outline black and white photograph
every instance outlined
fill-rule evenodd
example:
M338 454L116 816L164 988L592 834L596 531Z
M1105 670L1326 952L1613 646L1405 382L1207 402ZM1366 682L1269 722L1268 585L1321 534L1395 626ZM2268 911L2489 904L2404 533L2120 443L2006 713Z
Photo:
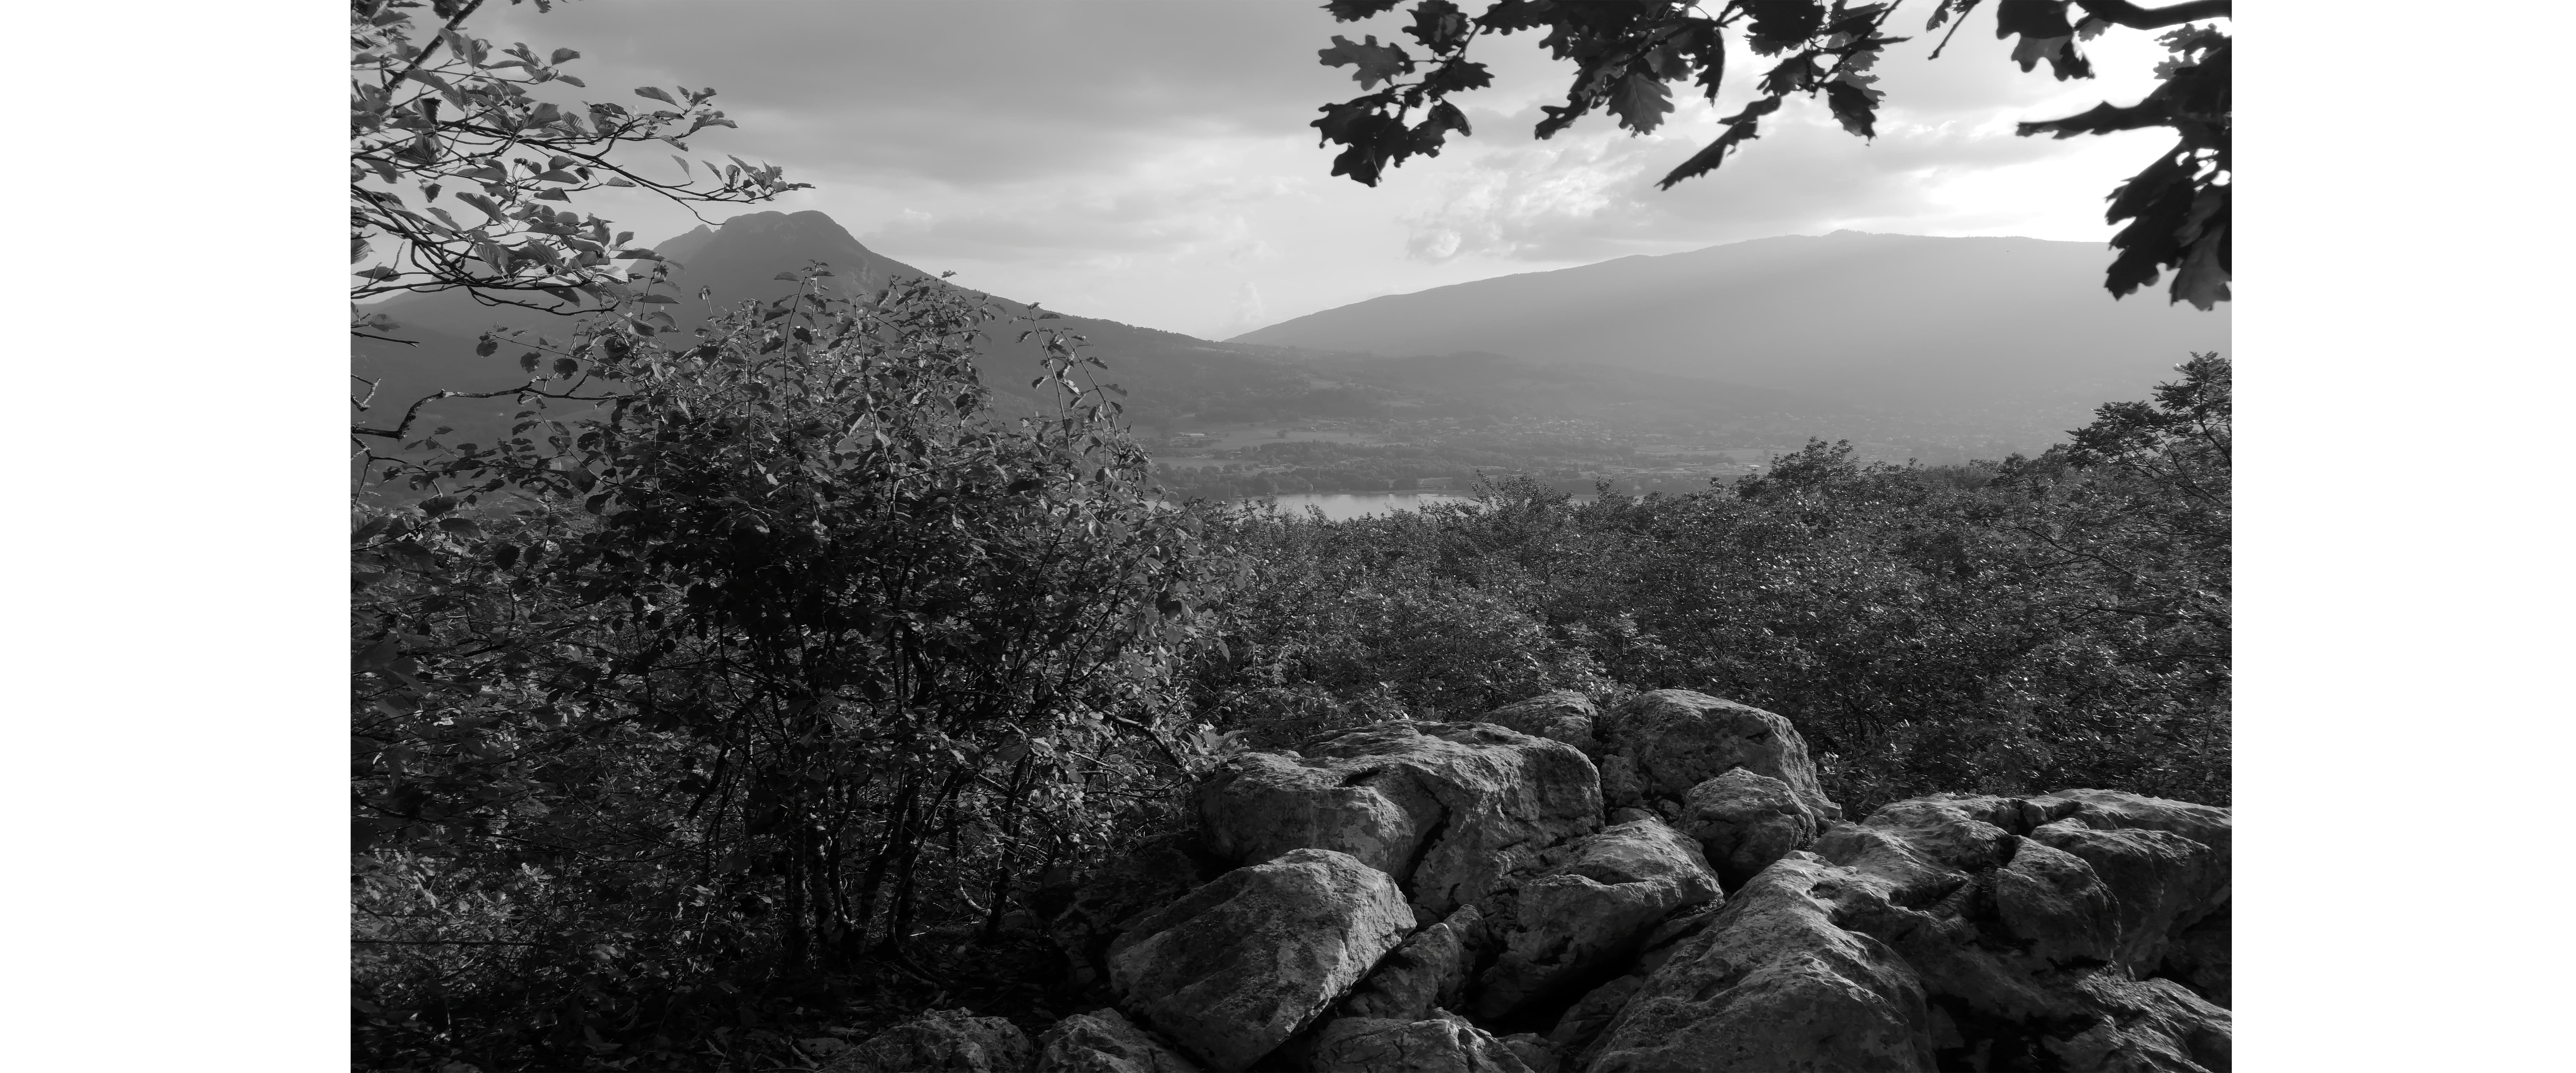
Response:
M2552 48L2497 10L2252 5L2246 347L2239 356L2233 0L349 0L343 93L332 4L250 14L275 37L212 7L166 10L174 66L136 100L193 99L208 158L172 145L133 212L181 220L197 237L83 251L78 285L213 302L162 327L91 313L26 354L64 431L27 435L29 526L67 525L110 482L133 509L54 545L166 571L159 598L101 594L20 656L81 648L111 660L33 708L21 765L67 769L14 792L26 826L134 780L166 787L30 839L26 921L134 935L135 954L62 951L54 1004L196 1007L221 1047L113 1041L82 1067L719 1073L2231 1073L2243 952L2248 1069L2525 1068L2514 1040L2574 995L2467 958L2546 964L2571 952L2517 937L2553 918L2566 877L2545 820L2566 703L2519 680L2565 659L2563 522L2564 336L2511 334L2565 299L2555 126L2491 117L2452 51ZM37 729L101 690L145 693L176 730ZM2248 387L2246 515L2236 513L2238 366ZM52 179L17 203L59 217L83 196ZM2466 252L2478 241L2540 250L2528 268ZM107 845L95 900L62 889ZM133 748L133 775L82 771Z

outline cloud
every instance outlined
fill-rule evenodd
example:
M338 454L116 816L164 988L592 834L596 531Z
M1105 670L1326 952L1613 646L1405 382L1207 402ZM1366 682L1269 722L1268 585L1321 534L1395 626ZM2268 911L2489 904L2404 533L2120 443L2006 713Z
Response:
M2014 139L2011 120L2061 114L2143 93L2156 48L2146 35L2116 33L2092 43L2102 81L2069 84L2017 71L1984 14L1933 63L1928 40L1897 45L1877 69L1890 102L1875 144L1852 139L1801 98L1717 173L1659 192L1651 184L1716 133L1713 117L1737 108L1766 60L1739 56L1718 106L1691 97L1656 135L1632 138L1596 114L1548 142L1531 137L1540 104L1561 100L1572 65L1545 57L1533 32L1479 42L1497 84L1459 97L1478 133L1400 169L1374 190L1334 177L1309 125L1319 105L1359 94L1348 69L1322 68L1315 55L1334 33L1399 38L1400 16L1342 25L1308 3L1086 1L976 3L585 0L540 16L527 6L487 5L471 28L495 40L578 47L591 98L626 100L633 85L712 87L740 130L705 133L692 149L778 163L814 188L761 208L825 211L879 252L995 293L1074 312L1205 335L1244 331L1246 309L1279 319L1380 295L1637 253L1667 253L1766 235L1854 229L1918 233L2105 237L2099 199L2157 146ZM650 239L696 226L688 213L643 197L608 195L600 211Z
M727 112L805 167L845 177L914 178L967 187L1118 169L1168 142L1299 129L1336 90L1337 75L1316 64L1314 51L1329 34L1330 17L1303 5L1271 3L978 2L655 2L592 0L539 15L524 7L506 9L478 33L580 42L583 67L613 69L619 78L593 82L596 89L645 83L716 86Z
M1632 135L1596 115L1546 141L1524 136L1464 149L1456 166L1432 181L1438 192L1425 210L1405 216L1407 256L1432 263L1473 256L1532 262L1585 262L1638 253L1663 253L1754 237L1855 228L1934 234L2015 233L2062 237L2099 228L2099 195L2161 148L2167 136L2153 131L2075 144L2015 136L2015 120L2077 111L2101 95L2133 99L2147 90L2148 54L2114 41L2113 54L2096 59L2129 77L2063 85L2019 73L2000 49L1962 40L1939 62L1894 46L1880 70L1887 93L1874 139L1864 141L1843 131L1819 102L1794 96L1716 171L1659 191L1654 184L1723 129L1714 120L1741 107L1744 90L1737 85L1718 104L1688 97L1653 134ZM2054 197L2069 208L2036 227L2028 199L1978 201L1975 191L2016 192L2035 184L2009 177L2035 167L2050 180L2101 184L2090 199L2072 183ZM1543 117L1533 102L1512 113L1484 113L1478 129L1525 133ZM1747 83L1765 62L1737 49L1729 65Z

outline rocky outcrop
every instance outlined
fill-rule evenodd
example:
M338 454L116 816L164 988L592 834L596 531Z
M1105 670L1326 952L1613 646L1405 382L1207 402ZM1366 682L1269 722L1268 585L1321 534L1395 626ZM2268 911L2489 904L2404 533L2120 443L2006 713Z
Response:
M1068 1017L1038 1037L1036 1063L1032 1073L1201 1073L1200 1067L1111 1008Z
M1364 1018L1340 1018L1323 1027L1306 1047L1300 1069L1316 1073L1532 1073L1513 1048L1458 1015L1436 1010L1434 1016L1412 1021Z
M2176 937L2225 905L2223 853L2178 831L2226 842L2224 811L2130 795L2089 792L2027 799L1941 795L1891 804L1859 823L1834 826L1812 848L1787 855L1736 891L1696 946L1679 953L1643 983L1615 1017L1589 1069L1723 1070L1821 1068L2013 1068L2215 1070L2225 1068L2229 1024L2224 1010L2174 980L2137 981L2131 969L2178 945Z
M1737 767L1780 781L1815 814L1827 820L1842 818L1841 808L1825 796L1804 739L1785 717L1760 709L1687 690L1668 689L1642 693L1617 707L1602 726L1604 791L1611 805L1636 805L1655 800L1681 801L1693 787Z
M1508 897L1512 916L1500 927L1505 950L1479 980L1470 1011L1480 1018L1503 1018L1525 1015L1538 1006L1561 1006L1626 967L1656 926L1679 910L1717 900L1720 890L1697 845L1656 819L1623 823L1546 853L1543 872L1522 882Z
M1262 863L1229 872L1134 922L1108 950L1109 981L1122 1006L1198 1059L1223 1071L1246 1068L1318 1019L1413 929L1414 916L1390 876L1338 851L1299 848Z
M1766 866L1791 852L1811 845L1819 833L1820 816L1783 781L1739 766L1693 786L1684 797L1678 826L1700 844L1705 858L1727 890L1737 889Z
M917 1019L894 1026L834 1056L822 1069L828 1073L919 1073L924 1070L945 1073L1029 1073L1037 1053L1028 1036L1004 1018L977 1017L962 1009L934 1010Z
M1486 928L1479 909L1463 905L1448 917L1415 933L1386 958L1342 1006L1343 1016L1413 1022L1430 1016L1435 1009L1457 1007L1468 980L1475 950L1486 944Z
M1590 755L1601 747L1597 736L1598 708L1581 693L1558 689L1487 713L1476 721L1502 726L1518 732L1570 744Z
M1602 813L1598 777L1591 762L1571 746L1482 723L1399 723L1352 731L1307 743L1298 757L1259 753L1230 758L1200 786L1196 804L1201 827L1212 851L1242 863L1258 862L1295 848L1328 848L1394 877L1416 904L1437 915L1482 899L1551 846L1599 828Z
M1643 694L1593 725L1580 697L1554 694L1491 715L1541 734L1490 724L1388 724L1311 741L1301 754L1235 756L1199 787L1196 840L1151 841L1137 862L1096 873L1046 916L1070 950L1093 944L1130 1025L1113 1011L1068 1019L1045 1036L1045 1071L1312 1070L1639 1073L1855 1069L2033 1069L2223 1073L2229 1066L2230 815L2223 809L2101 790L2064 790L2029 798L1942 794L1891 803L1853 824L1823 795L1796 732L1777 716L1693 692ZM944 1062L926 1042L903 1054Z

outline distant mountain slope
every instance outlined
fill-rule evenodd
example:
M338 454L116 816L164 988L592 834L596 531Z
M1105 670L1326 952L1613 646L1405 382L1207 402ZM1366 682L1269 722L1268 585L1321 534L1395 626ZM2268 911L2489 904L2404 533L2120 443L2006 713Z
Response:
M2109 300L2088 288L2095 250L2069 257L2062 243L1843 235L1759 241L1667 258L1637 258L1376 300L1288 322L1225 343L1070 314L1043 323L1082 333L1124 390L1129 416L1147 432L1315 418L1375 422L1433 419L1592 421L1611 434L1695 432L1752 443L1793 442L1807 434L1923 445L2046 444L2104 400L2136 398L2188 349L2223 344L2225 318ZM844 292L872 292L893 277L929 274L870 250L821 212L754 212L661 242L685 302L669 308L687 325L710 309L694 301L702 286L718 305L787 294L778 273L825 261ZM521 382L513 347L478 358L472 340L497 323L567 337L576 321L523 309L486 307L454 291L379 303L418 347L362 340L352 345L353 373L382 382L370 421L390 425L410 401L438 390L493 391ZM1028 412L1036 347L1015 341L1028 322L994 322L983 360L1003 415ZM509 426L510 400L445 400L426 407L415 432L453 425L452 441L488 442ZM1028 314L1023 303L985 296L1007 316ZM1995 324L2012 294L2027 307Z
M2097 402L2139 396L2192 351L2228 349L2229 315L2167 305L2158 290L2114 302L2098 285L2106 255L2097 244L2016 238L1943 238L1839 232L1747 241L1675 255L1630 257L1571 269L1508 276L1360 302L1260 328L1227 341L1402 356L1486 350L1546 361L1593 362L1792 391L1827 401L1920 413L1953 414L2041 406L2077 417Z
M773 278L815 260L831 264L837 289L848 294L869 293L895 277L932 274L869 250L823 212L756 212L730 218L717 228L700 227L654 247L681 267L672 275L687 303L673 308L686 326L706 309L693 301L700 287L708 288L716 305L789 294L794 285ZM353 373L382 381L378 399L397 408L374 411L390 423L400 404L441 389L477 391L502 388L520 382L515 349L480 358L471 353L475 337L495 325L531 328L561 338L576 324L575 319L508 307L486 307L460 292L401 296L375 306L403 326L393 334L420 341L417 347L363 340L352 345ZM1307 374L1280 348L1215 343L1188 336L1091 318L1066 316L1043 323L1085 335L1091 351L1112 366L1107 378L1130 391L1130 408L1142 418L1162 420L1194 408L1194 399L1227 392L1283 388L1305 382ZM1001 320L992 325L986 364L1005 408L1021 406L1038 347L1016 342L1020 331L1037 325ZM448 425L489 424L490 405L450 399L425 410ZM992 297L1006 317L1030 312L1024 303Z

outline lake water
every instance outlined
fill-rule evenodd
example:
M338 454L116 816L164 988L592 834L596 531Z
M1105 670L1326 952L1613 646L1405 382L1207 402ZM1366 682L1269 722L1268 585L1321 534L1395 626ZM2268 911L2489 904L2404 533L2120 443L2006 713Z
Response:
M1272 496L1280 512L1301 515L1310 506L1321 510L1327 519L1337 521L1372 515L1382 515L1395 511L1416 509L1427 503L1472 501L1464 497L1434 493L1386 493L1330 494L1301 493Z

